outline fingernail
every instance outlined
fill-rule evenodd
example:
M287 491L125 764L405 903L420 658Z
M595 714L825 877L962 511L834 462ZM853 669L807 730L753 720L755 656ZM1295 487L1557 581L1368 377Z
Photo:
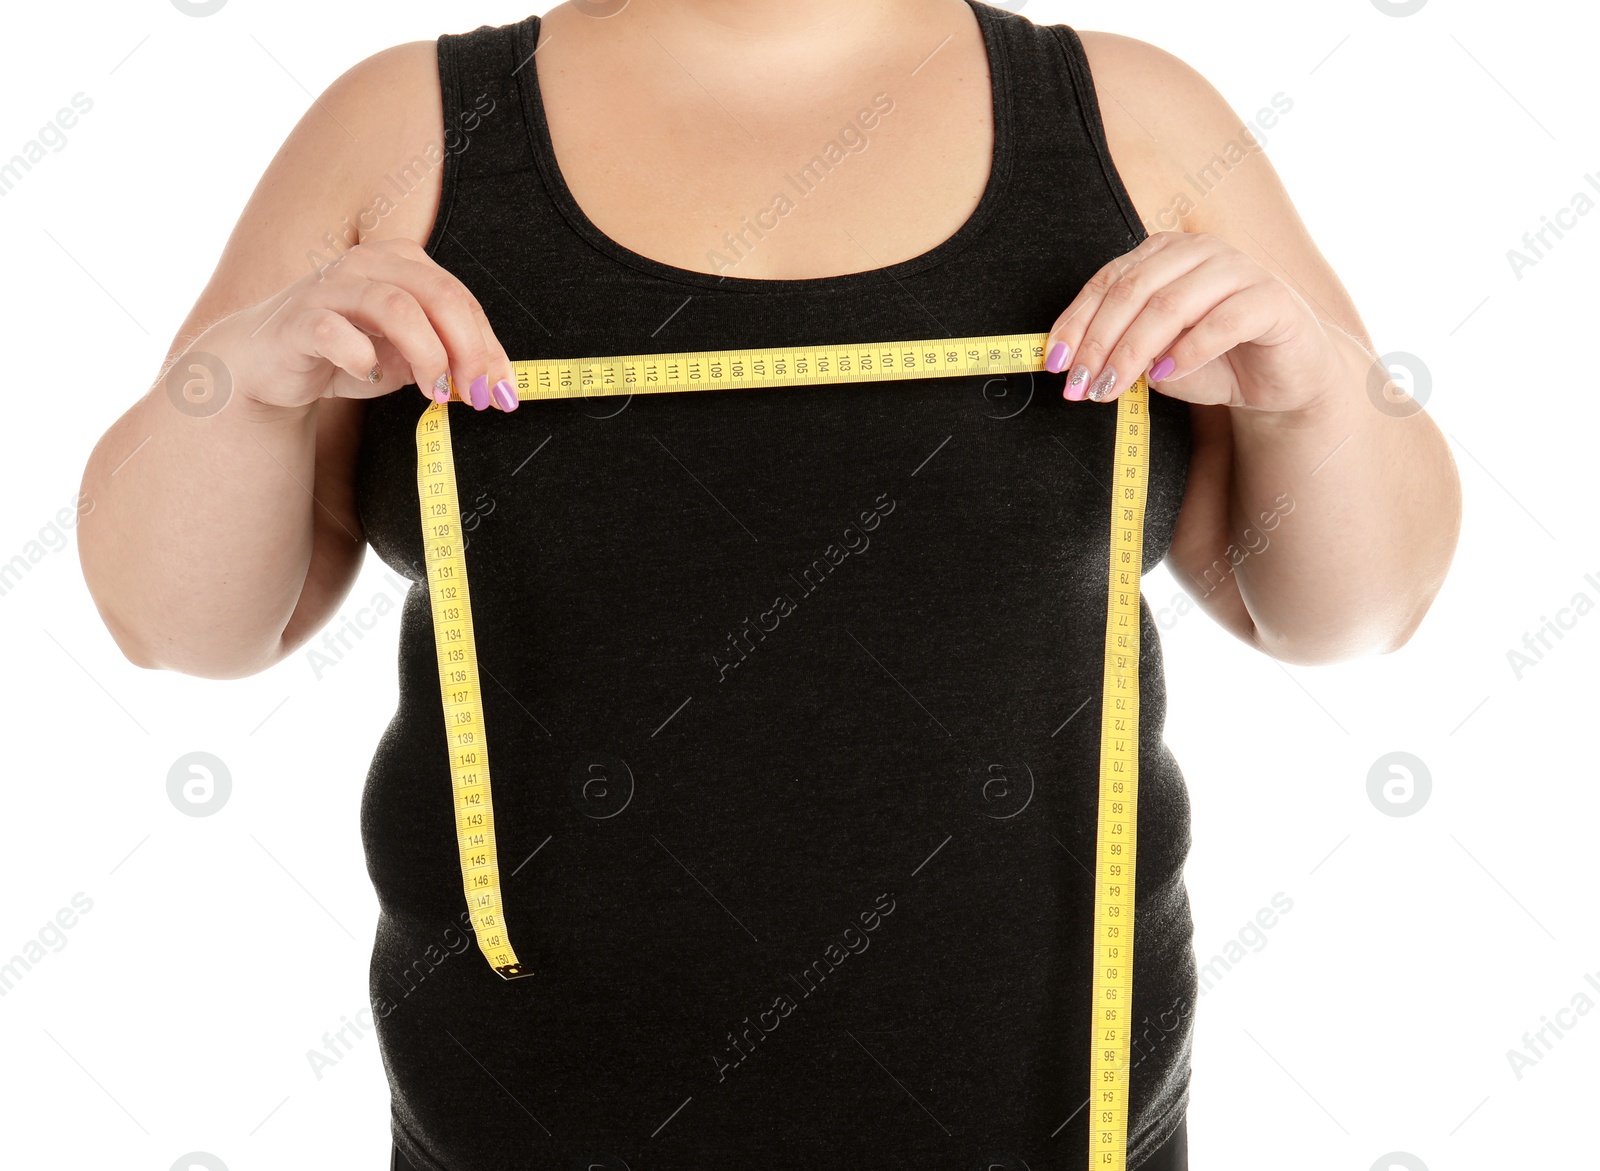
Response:
M1089 388L1087 397L1094 401L1107 401L1117 380L1114 368L1107 365Z
M1046 362L1046 371L1054 373L1064 369L1070 353L1069 349L1064 342L1058 342L1050 349Z
M493 387L492 392L495 404L503 411L509 412L515 410L519 404L518 397L508 380L503 379L496 382Z
M487 409L490 400L487 376L481 375L474 379L469 388L470 402L474 409L480 411Z
M449 374L440 374L433 387L433 397L436 402L447 402L451 394L452 384Z
M1164 358L1151 369L1148 381L1160 381L1169 375L1175 367L1175 361L1170 356Z
M1071 372L1064 388L1065 397L1070 400L1075 401L1083 399L1089 374L1087 366L1080 363Z
M375 364L367 375L367 379L370 384L376 384L381 381L382 376L381 365Z

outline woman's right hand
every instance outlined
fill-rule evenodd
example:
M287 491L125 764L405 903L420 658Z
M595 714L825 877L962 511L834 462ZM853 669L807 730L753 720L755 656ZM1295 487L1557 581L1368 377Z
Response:
M216 324L228 332L234 392L262 406L292 411L307 409L320 398L372 399L413 383L432 402L456 397L478 409L516 410L518 404L511 361L495 336L481 305L460 280L435 262L413 239L391 238L361 243L271 297Z

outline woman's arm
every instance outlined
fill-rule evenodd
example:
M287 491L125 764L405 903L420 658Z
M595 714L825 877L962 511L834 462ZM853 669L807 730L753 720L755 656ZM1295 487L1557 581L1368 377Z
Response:
M1327 340L1322 392L1304 409L1276 411L1190 403L1194 442L1189 484L1167 559L1180 580L1217 621L1273 658L1296 663L1323 663L1399 648L1417 628L1441 586L1460 532L1461 495L1456 466L1438 426L1411 401L1396 402L1352 300L1316 246L1256 138L1211 85L1179 59L1144 42L1107 33L1083 33L1111 151L1148 232L1209 233L1223 239L1288 285L1316 317Z
M135 664L213 678L235 678L263 670L289 654L330 618L360 571L365 545L354 501L354 469L365 397L405 386L412 362L432 380L448 355L457 386L464 388L481 369L511 369L466 290L413 249L379 256L406 288L353 276L348 230L371 205L375 180L440 147L442 124L434 43L423 40L370 56L333 82L301 119L262 175L209 282L176 335L160 378L102 437L86 465L81 492L96 505L79 526L78 544L84 576L103 620L125 656ZM438 206L442 166L436 165L383 224L384 236L425 240ZM226 406L212 414L188 405L171 387L208 377L199 354L213 355L231 374ZM279 392L332 375L341 395L290 404ZM382 381L367 388L364 377L377 351L385 354ZM365 352L359 378L338 369ZM287 344L311 334L309 357ZM383 334L381 352L355 331ZM327 311L331 304L339 289L352 304ZM313 259L331 261L343 262L319 274ZM293 302L280 295L289 286L303 291ZM431 322L410 294L421 291ZM305 329L286 323L298 311ZM377 262L354 265L365 275Z

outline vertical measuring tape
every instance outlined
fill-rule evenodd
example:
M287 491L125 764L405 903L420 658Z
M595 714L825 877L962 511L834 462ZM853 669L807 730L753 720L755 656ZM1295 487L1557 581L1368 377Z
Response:
M508 979L531 974L512 949L504 920L491 796L489 763L457 487L446 404L433 403L426 409L416 428L418 494L450 769L459 857L465 895L479 947L496 972Z
M1092 995L1089 1171L1126 1171L1133 976L1134 883L1139 715L1140 591L1150 435L1148 384L1143 374L1117 401L1104 662L1096 858ZM490 782L489 760L447 404L431 403L416 428L418 493L463 888L479 947L493 970L507 980L533 974L512 947L501 891ZM519 401L722 389L767 388L919 378L1044 372L1044 333L901 342L523 361L513 363Z
M1089 1171L1126 1171L1131 1035L1133 1024L1133 954L1139 723L1139 676L1143 535L1149 460L1149 403L1144 375L1120 397L1115 439L1116 453L1110 508L1110 548L1103 679L1096 852L1091 1040Z

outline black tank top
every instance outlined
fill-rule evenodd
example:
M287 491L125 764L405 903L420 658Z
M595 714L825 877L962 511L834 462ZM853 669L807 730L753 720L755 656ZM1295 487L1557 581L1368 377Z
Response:
M449 406L467 545L506 923L530 977L503 981L476 948L463 894L419 519L414 438L422 397L409 388L367 404L356 486L367 541L410 581L400 632L398 704L367 773L360 828L380 908L369 989L392 1097L393 1139L407 1160L424 1171L602 1167L649 1171L1010 1167L1082 1169L1088 1164L1091 932L1114 406L1062 400L1062 374L529 401L512 414ZM824 278L770 280L692 272L630 252L588 221L559 174L535 78L539 17L438 38L447 135L441 207L426 251L473 290L513 359L1044 332L1097 268L1146 237L1107 149L1088 66L1075 32L973 1L990 56L996 132L991 177L970 220L926 254L879 269ZM1163 737L1165 694L1158 628L1143 605L1130 1170L1173 1135L1187 1106L1196 975L1183 866L1189 847L1189 796ZM1187 405L1154 393L1144 570L1166 556L1185 486L1190 445ZM853 165L841 151L822 151L821 167Z

